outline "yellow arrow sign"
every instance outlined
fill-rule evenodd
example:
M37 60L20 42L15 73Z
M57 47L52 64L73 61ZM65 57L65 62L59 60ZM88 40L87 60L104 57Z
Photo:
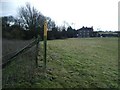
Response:
M47 36L47 21L45 19L44 26L44 36Z

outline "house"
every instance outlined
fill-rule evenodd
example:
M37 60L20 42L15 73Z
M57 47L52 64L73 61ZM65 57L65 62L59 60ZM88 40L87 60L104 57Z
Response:
M83 26L82 28L78 29L78 37L92 37L93 35L93 27L85 27Z

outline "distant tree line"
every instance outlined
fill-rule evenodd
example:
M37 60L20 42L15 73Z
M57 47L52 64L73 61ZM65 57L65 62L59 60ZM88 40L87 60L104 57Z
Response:
M38 36L37 35L37 34L40 35L41 39L43 40L44 27L43 25L41 26L30 27L30 29L26 26L22 26L21 22L20 22L12 16L4 16L6 17L2 17L2 36L3 38L14 39L31 39ZM52 21L48 21L48 33L47 31L48 35L47 38L50 40L54 39L58 39L69 38L77 37L77 30L71 28L73 27L69 26L66 30L63 26L62 28L55 25L56 24ZM55 24L51 26L49 24Z
M28 3L26 3L26 6L19 8L18 15L18 17L8 16L1 17L2 19L2 36L3 38L14 39L28 39L37 38L38 35L40 35L42 41L43 40L44 22L45 19L47 19L48 25L48 34L47 38L50 40L55 39L72 38L77 37L78 33L79 34L78 30L73 29L71 26L68 26L67 30L63 25L62 27L58 27L53 20L49 17L44 16L42 13L38 12L38 10L37 10ZM94 37L101 36L97 34L99 33L97 32L93 32Z
M54 21L49 17L45 17L44 15L39 12L33 7L28 3L27 2L26 6L19 8L19 12L18 14L19 16L15 18L16 17L11 16L7 16L1 17L2 19L2 36L3 38L16 39L16 38L19 39L31 39L35 37L37 37L37 35L41 35L40 36L43 41L44 21L46 19L47 19L48 25L48 39L54 39L69 38L76 37L77 33L77 31L70 26L66 29L63 27L62 28L57 26L56 25Z

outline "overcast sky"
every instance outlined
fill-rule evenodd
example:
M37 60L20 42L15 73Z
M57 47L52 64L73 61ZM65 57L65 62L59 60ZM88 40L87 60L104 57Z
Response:
M118 1L120 0L1 0L0 2L1 2L0 4L2 4L2 14L0 11L0 16L9 15L17 16L18 7L25 6L25 3L28 2L43 14L43 15L51 17L58 25L63 25L64 20L65 21L69 23L74 29L75 26L75 29L81 28L82 26L86 26L90 27L93 26L94 30L108 30L114 31L118 30ZM73 23L75 24L72 24Z

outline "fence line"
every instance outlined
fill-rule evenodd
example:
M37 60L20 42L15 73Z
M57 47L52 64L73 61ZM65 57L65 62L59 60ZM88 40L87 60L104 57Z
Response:
M6 55L2 57L2 62L3 60L7 62L2 63L2 65L0 65L0 67L4 68L6 66L12 61L14 61L12 59L14 58L25 51L29 49L33 46L37 44L38 41L39 43L38 39L39 40L38 38L34 40L30 43L18 51L13 52Z

